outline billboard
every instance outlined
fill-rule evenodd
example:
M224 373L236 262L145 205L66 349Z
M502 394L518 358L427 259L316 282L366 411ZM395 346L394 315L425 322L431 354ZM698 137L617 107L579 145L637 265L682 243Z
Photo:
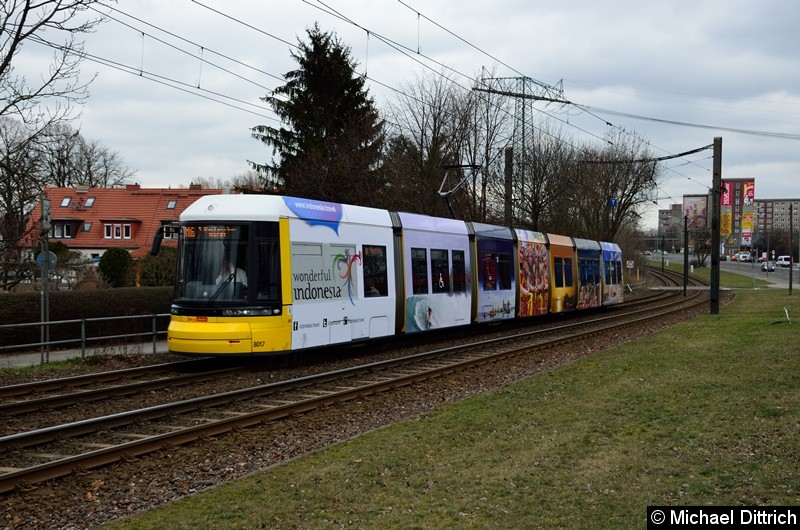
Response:
M708 228L708 195L685 195L683 198L683 209L684 215L687 219L687 227L689 231L704 230Z
M750 207L751 210L755 203L755 192L754 194L755 185L754 181L748 181L743 184L743 203L745 207Z
M720 202L721 206L730 206L733 204L732 191L732 183L728 181L723 181L721 185L721 191Z
M755 230L755 181L751 179L730 179L721 183L720 208L720 236L725 242L726 251L732 252L744 247L751 247Z

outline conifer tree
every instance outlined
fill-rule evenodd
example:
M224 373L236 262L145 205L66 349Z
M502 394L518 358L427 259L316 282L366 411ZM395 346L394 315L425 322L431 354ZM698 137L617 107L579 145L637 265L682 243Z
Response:
M252 137L272 147L273 161L262 164L249 162L266 182L266 186L286 194L338 202L378 206L384 188L376 173L384 138L383 123L365 86L365 79L356 72L356 64L349 51L334 34L324 32L316 25L307 31L308 43L300 42L297 50L290 55L300 66L284 75L288 82L262 99L270 105L285 125L279 128L263 125L252 128Z

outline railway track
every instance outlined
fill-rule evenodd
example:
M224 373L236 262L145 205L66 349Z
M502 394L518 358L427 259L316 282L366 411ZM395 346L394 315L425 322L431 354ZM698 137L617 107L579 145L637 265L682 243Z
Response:
M548 347L589 336L601 340L603 334L612 334L622 327L641 325L692 305L705 303L706 298L700 290L692 290L691 296L683 297L679 291L662 291L649 298L644 308L622 307L608 315L586 321L566 323L557 327L532 331L355 367L134 410L11 434L0 438L0 492L28 488L39 482L159 450L166 446L185 443L266 422L273 422L315 409L397 388L520 355L545 355Z
M9 385L0 387L0 417L5 419L4 427L0 429L0 436L14 432L16 425L12 418L30 414L51 411L61 411L67 408L94 402L123 400L127 397L144 394L164 388L195 385L199 394L203 392L202 384L222 377L228 377L254 370L270 368L255 363L235 366L226 365L224 359L196 359L104 372L90 373L76 376ZM650 303L660 298L675 296L672 292L655 290L651 294L616 306L615 310L635 307ZM579 320L585 318L584 314L560 315L559 321ZM657 278L667 286L676 286L676 280L670 275ZM537 321L536 328L546 328L553 324Z
M87 403L107 399L117 399L158 388L193 384L220 376L241 372L247 368L241 366L216 369L210 368L214 364L204 360L190 360L98 373L94 373L64 378L5 386L0 389L0 417L14 416L42 410L53 410L81 403Z

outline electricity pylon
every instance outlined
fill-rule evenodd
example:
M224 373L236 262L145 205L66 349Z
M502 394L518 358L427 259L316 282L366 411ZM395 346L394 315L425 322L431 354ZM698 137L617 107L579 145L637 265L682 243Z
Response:
M475 86L473 90L506 96L514 98L515 105L514 116L514 125L512 134L513 162L513 171L507 173L513 181L522 183L529 182L532 177L533 166L531 156L534 152L530 145L533 135L529 132L534 101L541 101L565 104L571 103L564 98L562 80L556 86L544 84L529 77L508 77L496 78L482 77L480 85ZM507 209L513 201L507 196L506 201ZM510 183L506 183L506 190L511 189Z

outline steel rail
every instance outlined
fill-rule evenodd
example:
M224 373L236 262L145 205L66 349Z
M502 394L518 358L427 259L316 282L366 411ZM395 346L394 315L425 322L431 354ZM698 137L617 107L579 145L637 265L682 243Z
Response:
M11 385L0 387L0 399L7 399L20 396L46 393L71 388L107 383L149 375L164 373L189 367L200 367L205 363L216 359L194 359L156 365L82 375L56 379ZM0 417L15 416L40 410L56 409L82 402L89 402L107 398L125 396L150 389L163 387L167 383L176 385L185 384L193 379L194 375L184 375L175 377L118 385L83 391L4 403L0 403ZM653 295L614 306L615 310L633 307L652 302L660 297L671 296L672 292L660 291ZM241 368L230 370L217 370L203 373L221 374ZM196 380L201 381L208 378L198 375ZM666 283L666 276L657 275Z
M39 398L0 404L0 416L13 416L45 409L56 409L82 402L96 401L112 397L117 398L149 390L165 388L165 386L176 386L187 385L193 382L200 382L221 375L243 371L243 367L231 367L222 369L190 374L184 374L143 381L74 392L67 394L47 396ZM155 371L155 374L164 372Z
M175 362L129 368L118 370L79 375L61 378L10 385L0 387L0 398L10 398L21 395L49 392L62 389L120 380L176 370L194 366L199 366L209 361L206 359L189 359Z
M467 346L457 346L353 368L349 368L277 383L164 405L0 438L2 451L37 445L67 436L93 433L156 418L218 405L228 405L256 395L264 396L291 389L304 389L303 397L290 403L275 402L267 405L259 405L259 410L241 413L230 413L229 417L92 451L13 471L0 475L0 493L14 488L62 476L78 469L93 468L163 448L166 444L184 444L205 436L213 436L238 428L246 427L268 421L273 421L321 407L396 388L490 362L582 337L636 325L685 309L686 304L668 303L660 311L646 310L650 314L632 320L629 313L601 319L619 321L604 325L603 329L592 328L572 335L508 348L498 352L487 352L486 345L495 345L510 340L519 340L521 335L489 340ZM441 365L409 372L408 363L440 358L447 353L461 356L457 360ZM376 371L406 367L404 372L378 376ZM318 388L326 383L335 383L335 389ZM465 354L467 348L482 354L476 355ZM354 377L366 380L355 386ZM345 377L351 380L350 385L343 382ZM529 332L529 338L541 332ZM571 326L589 326L585 323ZM706 303L702 300L694 304Z

